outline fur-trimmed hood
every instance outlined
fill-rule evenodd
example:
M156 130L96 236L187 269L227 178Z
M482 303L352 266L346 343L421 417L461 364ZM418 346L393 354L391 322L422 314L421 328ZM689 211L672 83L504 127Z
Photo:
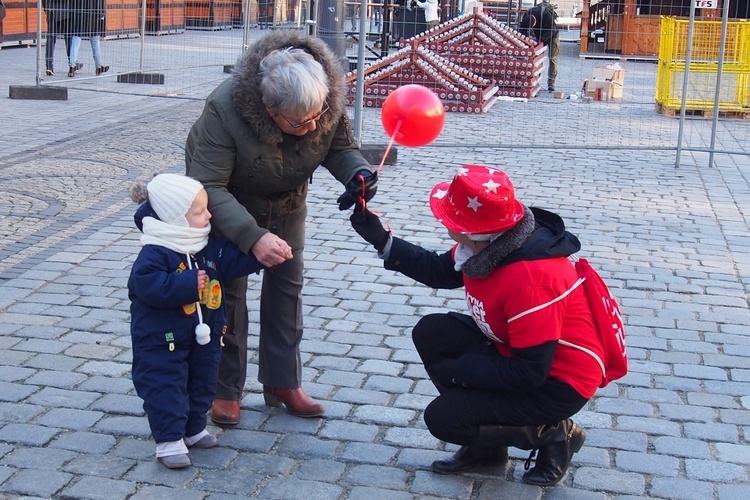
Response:
M495 269L518 261L543 259L563 256L567 257L579 251L581 247L580 243L576 236L565 230L564 222L559 215L534 207L526 207L525 214L522 220L515 226L498 237L484 250L468 259L461 269L463 273L472 278L486 278Z
M252 45L238 60L233 70L232 81L232 98L235 108L259 140L268 143L282 143L283 134L268 113L263 103L260 87L259 64L266 55L275 50L288 47L300 48L311 54L323 67L329 78L330 89L327 101L330 107L330 112L324 114L318 122L316 131L306 134L303 138L313 140L320 135L328 133L336 127L345 108L346 89L342 65L340 61L323 40L307 36L295 31L278 30L267 35Z

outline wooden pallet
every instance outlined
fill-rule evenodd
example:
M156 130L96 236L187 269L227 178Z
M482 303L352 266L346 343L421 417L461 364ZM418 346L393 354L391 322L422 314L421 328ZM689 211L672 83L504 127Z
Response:
M714 115L713 109L706 110L702 109L685 109L685 117L712 119ZM745 110L737 111L719 111L718 116L724 119L743 119L750 118L750 108L746 112ZM656 102L655 107L656 111L664 116L673 117L680 117L680 108L668 107L660 103Z

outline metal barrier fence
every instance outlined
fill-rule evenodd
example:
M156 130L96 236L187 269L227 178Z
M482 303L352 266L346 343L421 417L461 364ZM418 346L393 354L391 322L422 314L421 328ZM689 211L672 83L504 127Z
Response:
M306 0L263 3L252 0L241 2L204 1L215 8L198 10L199 1L191 0L172 10L155 10L157 0L144 0L137 4L127 0L107 3L106 34L101 43L101 57L109 72L96 76L90 44L84 39L77 59L85 66L68 78L65 35L48 32L48 11L40 10L42 44L36 47L39 71L38 84L102 92L138 94L187 99L204 99L218 83L229 76L229 69L247 46L272 29L320 30L320 9L342 14L325 26L352 67L362 51L367 65L411 47L408 37L400 46L394 34L419 37L426 26L421 9L392 3L362 2L357 10L355 2ZM497 97L484 113L448 113L452 134L443 133L433 145L452 147L552 148L562 150L632 149L705 151L708 145L713 145L713 152L747 156L750 151L750 122L745 114L747 103L730 117L719 116L719 126L712 127L710 112L695 113L684 121L675 113L659 113L654 105L659 83L657 57L619 54L616 50L597 47L595 42L583 44L571 25L566 25L559 57L555 93L546 90L546 66L540 69L542 85L530 98ZM383 144L389 140L380 126L378 108L363 108L361 120L361 140L363 144ZM622 81L617 84L621 97L612 99L614 93L591 93L603 71L618 71ZM59 38L54 51L55 75L45 75L45 50L52 38ZM146 82L127 76L135 74L154 74L160 76ZM501 16L480 10L506 25ZM26 40L24 44L33 45L36 40ZM589 82L588 96L583 88ZM404 23L412 15L412 24ZM441 27L452 21L446 18Z

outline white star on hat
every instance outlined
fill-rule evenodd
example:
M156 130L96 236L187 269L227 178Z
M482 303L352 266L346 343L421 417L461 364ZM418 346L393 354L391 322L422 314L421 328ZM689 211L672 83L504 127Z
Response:
M446 195L448 191L446 190L441 189L437 189L433 195L433 197L440 199L443 199Z
M463 176L468 175L469 169L465 167L460 167L462 168L459 168L456 175L459 176Z
M488 193L491 192L497 194L497 188L501 185L497 183L490 179L489 181L483 184L482 185L487 188L486 189Z
M467 207L470 208L476 212L477 212L478 208L482 206L482 204L478 201L478 197L473 197L475 198L468 198L468 202Z

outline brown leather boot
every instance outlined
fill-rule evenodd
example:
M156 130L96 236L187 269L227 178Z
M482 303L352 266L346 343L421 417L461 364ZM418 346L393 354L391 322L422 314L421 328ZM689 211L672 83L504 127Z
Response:
M275 388L263 385L264 402L269 406L278 407L283 403L291 414L299 417L308 418L321 416L324 412L323 406L307 395L301 388L287 389Z
M240 405L239 401L233 400L215 399L212 406L211 416L211 420L219 426L230 426L237 425L240 421Z

